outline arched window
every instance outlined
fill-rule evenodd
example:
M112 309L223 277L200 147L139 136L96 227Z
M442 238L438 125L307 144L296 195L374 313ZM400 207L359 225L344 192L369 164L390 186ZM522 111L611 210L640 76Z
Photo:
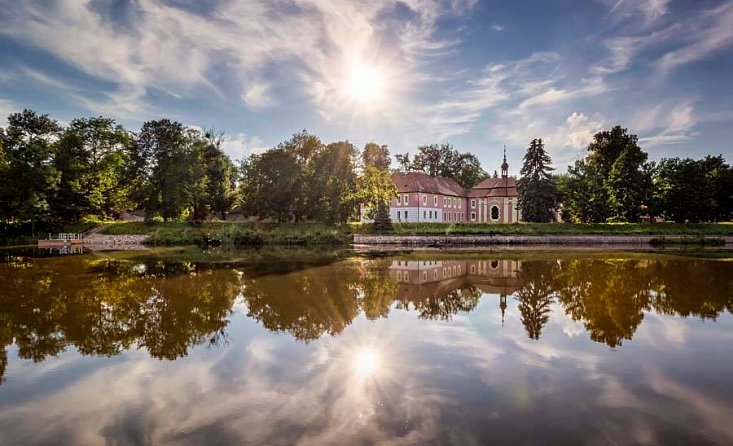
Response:
M491 207L491 219L494 220L498 220L499 218L499 207L494 205L494 206Z

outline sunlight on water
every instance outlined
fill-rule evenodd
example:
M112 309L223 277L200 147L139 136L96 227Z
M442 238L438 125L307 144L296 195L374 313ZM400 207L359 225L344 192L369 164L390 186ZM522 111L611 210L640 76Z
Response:
M364 379L372 377L378 373L380 364L380 358L376 350L371 347L366 347L358 351L354 359L354 370L357 377L361 379Z

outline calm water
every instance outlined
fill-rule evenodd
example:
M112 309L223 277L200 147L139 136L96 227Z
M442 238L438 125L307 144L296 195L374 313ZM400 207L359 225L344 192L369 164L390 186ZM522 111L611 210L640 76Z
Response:
M733 264L732 260L659 254L417 254L381 257L348 257L300 252L272 252L73 255L37 258L20 251L0 251L0 444L210 444L572 444L733 444Z

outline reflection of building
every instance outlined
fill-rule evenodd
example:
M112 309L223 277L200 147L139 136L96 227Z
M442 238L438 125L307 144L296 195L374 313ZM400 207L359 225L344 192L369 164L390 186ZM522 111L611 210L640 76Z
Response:
M500 295L500 304L503 311L506 307L506 296L514 293L517 286L517 280L516 273L520 266L520 261L512 260L395 260L389 268L389 277L399 283L397 291L396 299L406 304L412 302L418 302L433 298L445 296L452 292L472 286L484 293Z

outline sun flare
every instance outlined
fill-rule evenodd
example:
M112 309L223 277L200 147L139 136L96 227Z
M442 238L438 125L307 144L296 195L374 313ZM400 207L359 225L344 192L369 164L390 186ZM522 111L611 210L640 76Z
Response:
M346 91L351 98L360 103L365 104L369 104L377 102L382 98L385 88L385 79L383 74L379 69L362 64L355 64L351 69L346 85Z
M371 348L364 348L358 351L354 359L354 371L357 376L362 379L372 377L377 373L379 366L379 356L375 349Z

